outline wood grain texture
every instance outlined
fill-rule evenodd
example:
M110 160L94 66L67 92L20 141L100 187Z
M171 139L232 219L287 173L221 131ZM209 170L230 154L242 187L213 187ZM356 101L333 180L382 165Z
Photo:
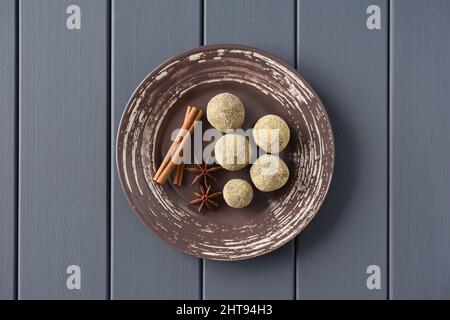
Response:
M75 1L45 0L40 1L24 0L20 3L20 135L19 220L19 299L103 299L107 297L107 146L107 64L108 58L107 47L107 1L79 0ZM66 8L74 3L81 8L81 30L68 30L66 26ZM81 269L81 290L68 290L66 286L66 270L69 265L78 265Z
M200 0L181 0L163 1L157 0L132 2L115 0L112 7L113 21L112 101L113 105L112 120L112 146L115 151L115 139L120 118L127 102L134 90L151 70L169 57L186 49L199 46L200 30ZM112 166L112 298L117 299L198 299L200 295L200 263L199 259L180 253L160 239L143 225L134 214L126 199L120 184L116 169L115 157L113 152Z
M357 0L298 0L298 64L300 72L319 94L329 114L335 135L336 153L335 172L329 193L321 210L297 241L297 299L385 299L387 295L387 117L387 1ZM366 26L366 8L373 3L381 8L381 30L369 30ZM381 289L369 290L366 285L366 270L369 265L378 265L381 269Z
M444 0L428 1L410 1L396 0L391 2L391 99L391 149L390 244L390 289L392 299L450 299L450 212L450 176L449 161L450 113L448 93L450 89L448 78L450 71L449 55L450 49L450 2Z
M205 44L222 43L235 43L253 46L273 53L293 65L295 60L295 46L294 39L295 13L293 0L274 1L268 0L251 0L245 1L233 0L229 1L211 0L205 0L205 23L204 28ZM205 299L292 299L294 295L294 249L293 242L291 242L271 254L246 261L234 262L220 262L205 260L204 264L203 291Z
M5 299L13 299L15 291L15 261L16 247L15 243L16 233L16 187L17 183L16 178L16 126L16 65L18 62L15 55L16 47L16 5L14 0L0 1L0 115L0 205L0 300Z

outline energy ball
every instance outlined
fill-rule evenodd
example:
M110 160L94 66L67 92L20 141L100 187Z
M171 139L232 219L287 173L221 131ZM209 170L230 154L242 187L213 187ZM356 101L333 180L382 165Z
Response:
M246 181L242 179L233 179L228 181L225 185L223 189L223 196L225 201L230 207L235 208L243 208L247 206L251 203L253 196L253 189L251 185Z
M244 121L245 117L245 112L243 104L240 99L236 96L232 94L228 93L222 93L215 96L208 102L207 107L207 119L210 124L216 129L222 132L231 129L237 129L241 127Z
M289 170L284 161L278 157L273 155L267 154L259 157L252 166L250 172L251 179L257 189L264 192L270 192L279 189L285 185L289 177Z
M221 138L219 138L214 147L215 155L217 163L221 165L224 169L228 170L233 171L239 170L243 168L248 164L251 157L251 149L248 141L244 136L232 133L223 135Z
M276 153L280 152L285 149L289 141L290 137L290 131L288 126L284 120L280 117L275 115L266 115L259 119L256 123L253 129L253 134L256 144L265 151L269 153Z

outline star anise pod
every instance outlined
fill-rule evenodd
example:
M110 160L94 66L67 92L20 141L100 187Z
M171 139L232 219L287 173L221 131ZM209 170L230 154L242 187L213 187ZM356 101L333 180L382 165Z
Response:
M205 186L208 186L208 178L212 179L213 180L218 180L210 173L212 173L221 169L223 168L220 166L211 166L207 164L199 164L194 167L191 167L185 168L185 170L197 174L193 180L191 184L192 185L193 185L198 182L203 178L203 182Z
M200 187L200 193L198 192L194 192L194 194L197 198L189 202L189 204L194 205L199 205L198 210L200 213L204 206L206 206L206 208L210 210L214 207L218 207L218 203L211 199L220 198L218 197L222 196L222 192L219 192L211 193L211 185L206 188L202 184Z

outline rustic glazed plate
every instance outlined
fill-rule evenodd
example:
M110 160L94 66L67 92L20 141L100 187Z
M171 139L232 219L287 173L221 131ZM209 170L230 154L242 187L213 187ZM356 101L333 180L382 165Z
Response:
M334 166L334 146L331 124L319 97L300 75L290 66L274 56L254 48L236 45L211 45L193 49L170 59L155 69L136 89L125 108L118 131L116 149L117 166L122 187L131 206L141 221L158 235L181 251L198 257L219 260L235 260L246 259L268 253L293 239L312 219L321 205L329 188ZM290 169L290 178L284 187L272 193L263 193L256 190L252 204L244 209L231 209L221 199L217 210L200 213L187 203L194 198L190 182L193 177L186 174L184 186L175 188L170 182L164 185L155 184L152 178L170 145L170 133L181 124L187 105L194 105L204 110L209 99L220 92L229 92L238 96L244 103L246 110L246 118L243 129L251 128L259 117L269 114L276 114L285 119L291 129L291 138L288 147L280 154ZM230 178L239 177L250 181L248 167L238 172L219 171L214 188L219 191Z

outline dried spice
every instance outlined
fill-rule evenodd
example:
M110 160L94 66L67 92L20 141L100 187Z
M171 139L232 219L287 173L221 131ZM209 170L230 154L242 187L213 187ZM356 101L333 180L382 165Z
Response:
M218 192L212 193L211 190L211 186L206 187L202 185L200 187L200 192L194 192L194 194L197 198L189 202L189 204L194 205L198 205L198 212L201 212L204 207L205 207L210 210L214 208L214 207L218 207L218 203L213 200L222 196L222 192Z
M181 155L185 144L189 141L192 134L196 126L200 122L203 112L197 108L190 105L187 109L185 117L182 126L169 149L160 166L154 176L153 180L161 184L165 184L169 176L176 166L177 161Z
M173 179L173 184L177 186L181 186L182 185L184 169L185 165L184 163L176 165L176 166L174 170L175 171Z
M200 164L202 165L197 165L194 167L189 167L184 169L188 171L196 174L196 175L191 184L192 185L193 185L198 182L202 182L203 183L205 187L209 185L208 181L208 177L209 178L215 181L217 180L212 174L212 173L221 169L223 168L220 166L211 166L207 164ZM203 181L200 180L203 178Z

